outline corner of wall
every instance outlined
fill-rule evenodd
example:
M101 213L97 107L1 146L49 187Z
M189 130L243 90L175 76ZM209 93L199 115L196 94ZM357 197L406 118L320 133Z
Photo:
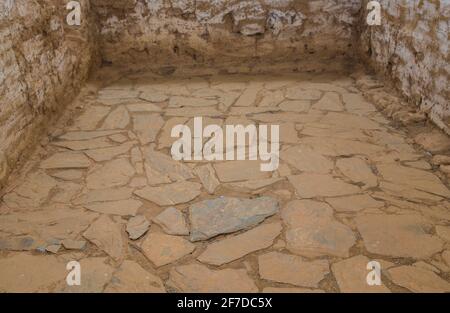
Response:
M12 168L35 147L34 143L47 128L48 123L58 116L66 105L74 98L89 75L90 69L98 63L97 31L96 22L91 13L89 0L80 0L83 16L86 16L88 21L77 27L67 25L66 20L67 12L66 3L56 0L43 1L29 0L8 0L0 3L0 152L0 188L6 180Z

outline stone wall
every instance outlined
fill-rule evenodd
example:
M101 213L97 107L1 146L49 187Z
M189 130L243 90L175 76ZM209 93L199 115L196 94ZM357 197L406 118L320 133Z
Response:
M382 21L381 26L368 26L362 20L361 46L363 59L369 62L376 71L383 73L394 82L396 86L410 102L420 106L439 127L444 129L450 134L449 124L450 120L450 86L449 82L450 68L448 32L449 34L450 1L446 0L381 0L382 12Z
M92 21L88 24L89 12L89 0L82 0L83 17L86 17L81 26L68 26L66 22L66 1L60 0L1 0L0 5L0 184L28 146L36 146L35 140L46 126L49 120L56 115L77 93L81 85L88 75L89 69L95 54L94 43L94 29Z
M356 23L358 19L361 0L311 0L185 0L91 0L98 15L101 33L101 53L104 61L118 66L133 63L141 67L159 65L221 63L239 63L255 61L298 61L303 63L306 70L340 65L342 60L352 55Z

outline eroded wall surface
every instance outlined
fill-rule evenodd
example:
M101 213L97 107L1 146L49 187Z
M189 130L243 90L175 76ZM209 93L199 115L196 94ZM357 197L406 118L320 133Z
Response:
M382 10L382 20L380 26L368 26L364 23L361 39L361 47L364 59L369 61L376 70L385 74L394 81L399 90L412 102L428 113L431 119L442 128L448 131L450 112L450 88L449 81L450 71L449 48L449 38L450 0L381 0Z
M71 100L77 93L83 81L87 78L90 65L94 55L93 24L83 20L81 26L68 26L66 22L66 1L56 0L39 1L35 0L1 0L0 5L0 186L10 169L16 162L26 147L37 145L33 141L40 134L40 130L45 128L45 122L63 108L65 103ZM89 17L89 0L81 0L83 17Z
M230 0L91 0L97 13L101 31L101 52L105 62L121 65L133 63L143 66L182 64L224 63L229 62L236 63L254 60L271 61L304 61L305 69L322 67L326 68L339 64L342 59L352 55L354 48L355 23L358 22L358 12L360 8L361 0Z

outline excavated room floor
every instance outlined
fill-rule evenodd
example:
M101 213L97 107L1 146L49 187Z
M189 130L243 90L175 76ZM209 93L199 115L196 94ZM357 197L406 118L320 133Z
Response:
M182 292L349 292L450 291L450 210L448 185L436 173L427 154L415 146L405 130L397 128L363 97L355 81L347 76L331 75L215 75L192 78L168 78L144 73L125 76L97 90L89 84L52 131L48 140L44 138L35 152L4 190L0 210L0 291ZM203 125L280 124L280 167L274 172L260 172L260 161L174 161L170 155L171 129L178 124L193 126L193 117L203 117ZM66 265L78 260L81 271L81 286L68 286ZM381 266L381 284L370 285L367 280L376 282L377 263Z

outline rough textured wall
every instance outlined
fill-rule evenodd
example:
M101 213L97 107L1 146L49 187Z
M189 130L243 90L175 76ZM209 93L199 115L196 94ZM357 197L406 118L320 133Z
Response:
M327 67L337 65L354 51L354 25L357 21L361 0L178 0L91 0L98 15L102 37L101 50L104 61L119 65L133 63L150 66L158 64L171 65L175 63L183 64L225 63L229 62L236 63L254 60L283 61L304 61L306 68Z
M361 46L364 58L370 60L375 69L384 73L393 80L400 91L412 102L428 113L431 119L448 132L450 112L449 95L450 88L449 81L450 70L449 49L449 38L450 0L382 0L382 22L381 26L364 27L361 36L362 41Z
M93 29L92 24L82 19L82 26L68 26L66 22L66 16L68 12L65 7L67 1L57 0L0 0L0 186L11 167L15 164L26 147L36 145L33 141L45 127L45 123L57 113L69 101L75 96L82 83L87 77L94 51ZM89 0L82 0L83 18L87 18L89 14Z

